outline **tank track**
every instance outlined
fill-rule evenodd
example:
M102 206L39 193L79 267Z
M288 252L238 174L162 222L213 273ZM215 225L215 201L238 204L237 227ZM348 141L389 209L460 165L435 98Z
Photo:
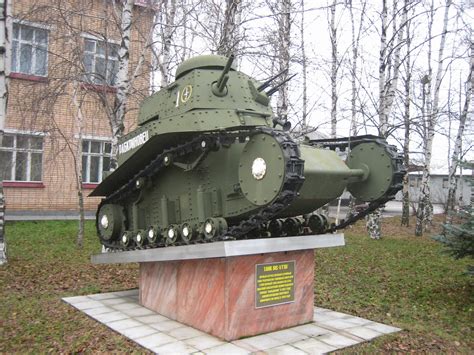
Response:
M369 135L365 135L361 136L358 136L346 138L324 139L318 140L310 140L309 143L311 145L333 150L337 149L342 150L351 149L362 143L375 143L384 146L394 165L394 172L392 176L391 185L383 196L369 204L367 208L357 213L350 216L337 225L333 224L323 232L326 233L334 232L355 223L394 198L396 193L402 188L403 180L403 176L407 173L403 164L403 156L399 153L393 145L389 145L385 140L377 136Z
M298 192L304 181L304 162L300 157L299 147L287 133L266 127L259 127L255 129L235 132L211 132L199 135L189 142L165 150L154 159L144 168L135 174L133 178L123 185L112 194L102 200L98 207L96 217L96 226L99 237L100 235L98 225L99 212L102 206L107 203L118 203L137 191L136 184L139 179L155 175L166 166L164 157L170 157L174 159L184 156L198 149L203 149L202 142L205 141L205 154L218 149L225 144L232 144L237 139L243 139L262 133L268 134L275 138L281 146L286 164L286 176L284 177L282 190L272 204L264 206L236 225L231 226L223 233L217 235L210 241L243 239L247 237L247 234L260 227L270 220L290 204L298 196ZM141 249L153 247L159 247L158 245L141 247L134 246L125 248L117 241L111 242L101 238L101 243L111 251L117 251ZM199 239L190 243L198 243L204 241Z

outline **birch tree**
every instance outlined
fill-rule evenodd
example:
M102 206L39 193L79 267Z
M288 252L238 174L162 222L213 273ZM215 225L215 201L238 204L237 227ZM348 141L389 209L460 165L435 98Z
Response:
M307 73L308 69L306 52L305 41L305 7L304 0L301 0L300 5L301 18L300 29L300 35L301 39L300 46L301 56L302 76L303 80L302 97L301 132L307 132L308 101L307 90Z
M242 4L242 0L225 0L225 12L223 22L221 25L221 30L220 37L216 53L225 56L229 56L232 54L238 54L239 43L240 41L239 31L241 18Z
M279 11L277 15L278 23L278 36L279 40L278 55L279 72L286 71L281 78L284 82L288 77L288 73L290 65L290 54L291 22L291 14L292 4L291 0L279 0L278 7ZM285 119L288 117L289 93L288 83L284 83L279 89L278 92L277 113L278 117Z
M379 126L378 125L379 135L385 138L390 134L389 125L389 119L397 88L401 62L400 52L403 40L403 34L407 19L407 11L408 13L407 3L404 4L403 14L397 28L397 16L398 10L396 1L393 1L391 24L392 24L392 36L390 40L386 40L390 23L388 20L388 11L387 0L382 0L380 49L379 56L379 104L378 108ZM372 240L381 238L381 216L382 212L379 209L368 215L367 222L367 229Z
M433 39L432 34L435 11L433 1L431 4L429 13L428 34L428 69L427 74L422 78L423 92L423 96L425 99L425 105L423 105L423 132L424 130L423 153L424 158L423 167L423 171L420 189L420 195L418 203L417 216L415 230L415 236L423 236L423 232L431 223L433 212L433 208L431 200L430 183L430 176L431 162L435 129L438 123L439 107L439 96L443 75L444 52L448 28L449 16L449 9L452 3L452 0L446 0L443 21L443 27L440 38L440 43L438 53L436 76L434 82L432 79L432 64L431 60L432 44Z
M7 0L0 0L0 146L2 145L5 123L5 119L7 110L8 94L8 77L10 65L10 58L8 53L10 53L11 21L11 1ZM4 226L5 222L4 218L5 214L5 200L3 190L3 177L0 181L0 265L1 265L7 262L6 243L4 236Z
M403 178L402 203L402 210L401 225L409 227L410 208L409 185L409 173L410 157L409 153L410 143L411 116L410 112L411 98L412 72L411 53L411 44L412 40L411 25L411 21L407 21L406 28L406 56L404 62L405 69L404 88L404 92L403 105L404 109L403 116L404 136L403 145L403 150L404 164L407 170L407 171ZM408 0L405 0L404 5L406 10L408 5Z
M160 87L163 88L167 86L170 82L171 53L171 49L175 30L176 4L176 0L163 0L161 4L161 9L157 13L154 20L160 22L161 53L157 53L155 56L155 60L157 64L160 74ZM153 48L158 47L156 44Z
M330 8L330 31L329 31L331 46L331 73L330 77L331 85L331 137L336 139L337 115L337 103L338 99L337 88L337 79L338 71L339 63L338 65L337 42L336 12L337 0L334 0Z
M473 79L472 74L474 70L474 43L471 42L470 57L470 69L468 72L468 76L465 85L465 98L462 110L459 116L459 124L455 141L454 150L452 154L448 178L449 189L448 190L446 215L448 224L451 222L451 215L454 210L455 205L457 185L456 172L459 166L459 162L461 161L462 144L465 128L470 125L471 116L469 112L472 94L472 83Z

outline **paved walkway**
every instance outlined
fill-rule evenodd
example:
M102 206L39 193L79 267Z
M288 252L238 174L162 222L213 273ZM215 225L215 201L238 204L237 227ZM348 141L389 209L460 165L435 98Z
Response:
M193 328L167 318L138 304L138 290L125 291L64 298L63 300L98 321L155 353L164 354L170 353L177 354L203 353L208 354L247 354L259 351L263 354L316 354L325 353L367 341L379 336L399 331L400 329L361 318L321 308L315 306L313 323L230 342L226 342Z

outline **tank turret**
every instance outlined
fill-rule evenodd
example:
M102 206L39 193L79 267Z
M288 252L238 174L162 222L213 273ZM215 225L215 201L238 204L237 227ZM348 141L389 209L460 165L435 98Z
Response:
M233 63L234 58L209 55L189 59L179 66L173 83L144 100L140 107L137 128L119 140L118 168L108 175L91 195L104 197L98 208L96 224L100 240L108 248L126 250L232 239L318 234L336 230L354 222L392 198L401 187L401 180L404 173L401 160L395 149L380 137L366 136L324 140L310 140L300 143L295 142L287 132L289 124L284 118L276 117L271 110L269 98L281 82L275 83L284 72L264 82L260 82L237 70ZM315 210L340 196L345 189L360 200L368 202L368 208L338 225L330 225L325 217L314 214ZM348 150L347 159L341 160L337 150Z

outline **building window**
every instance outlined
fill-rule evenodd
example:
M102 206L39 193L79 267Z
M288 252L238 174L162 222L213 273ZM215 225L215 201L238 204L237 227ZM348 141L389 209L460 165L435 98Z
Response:
M82 149L83 153L82 158L82 175L84 183L100 183L103 178L103 171L110 171L111 147L111 143L107 142L90 140L82 140Z
M84 65L86 73L86 80L93 84L113 86L116 84L116 77L118 69L118 55L119 45L104 41L85 38L84 57Z
M47 76L48 57L47 53L48 47L48 32L47 30L30 26L14 23L13 28L12 53L12 72L20 73L39 76Z
M11 134L5 134L0 149L0 174L4 181L17 181L38 182L42 182L42 167L43 145L43 137L37 136L19 134L15 135Z
M443 178L442 185L443 188L447 189L449 186L449 182L448 178Z

